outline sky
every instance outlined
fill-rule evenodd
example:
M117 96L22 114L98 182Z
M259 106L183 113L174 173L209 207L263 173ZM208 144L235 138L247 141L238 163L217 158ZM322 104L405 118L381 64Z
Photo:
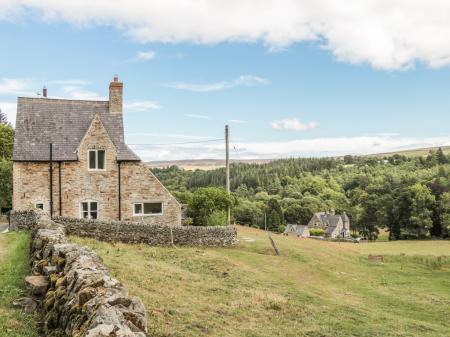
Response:
M191 1L185 0L70 1L62 0L0 0L0 106L14 125L17 96L36 97L45 84L51 97L78 99L107 99L109 83L116 73L124 84L124 113L126 141L144 161L216 158L224 157L224 125L230 126L231 157L237 159L274 158L376 153L421 147L450 145L450 43L450 2L440 0L348 0L344 1L268 0Z

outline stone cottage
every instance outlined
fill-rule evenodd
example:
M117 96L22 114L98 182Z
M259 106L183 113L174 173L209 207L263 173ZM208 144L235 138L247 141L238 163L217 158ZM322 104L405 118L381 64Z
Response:
M346 237L350 236L350 220L345 212L341 215L337 214L333 211L329 212L319 212L315 213L311 219L308 224L309 229L316 228L321 228L325 230L325 237L335 238L340 237Z
M310 236L309 229L307 225L289 224L288 223L283 234L286 235L294 235L298 237L301 237L306 238Z
M137 156L124 142L122 94L124 85L115 77L110 84L108 101L57 99L48 98L45 88L41 98L18 97L18 101L13 159L13 206L15 210L34 208L40 208L54 215L76 218L111 220L131 220L170 225L181 225L181 210L180 205Z

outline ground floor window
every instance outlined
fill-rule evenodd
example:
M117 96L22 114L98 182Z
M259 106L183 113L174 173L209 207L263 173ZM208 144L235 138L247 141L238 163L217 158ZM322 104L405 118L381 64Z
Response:
M38 209L44 210L44 203L42 202L36 202L35 204L35 208Z
M94 201L85 201L81 203L81 217L85 219L98 219L98 202Z
M161 202L144 202L140 203L134 203L133 206L133 211L135 216L146 215L159 215L163 214L163 203Z

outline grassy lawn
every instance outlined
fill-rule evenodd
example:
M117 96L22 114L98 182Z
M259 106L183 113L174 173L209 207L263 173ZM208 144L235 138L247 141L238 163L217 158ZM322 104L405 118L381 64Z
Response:
M21 311L12 307L11 302L15 299L21 296L24 291L24 279L28 271L28 258L29 234L22 232L11 232L13 233L0 234L0 337L18 337L39 336L35 331L34 323L31 316L21 313Z
M132 294L141 297L148 310L150 332L152 336L258 336L363 337L412 336L449 337L450 331L450 242L403 242L360 244L324 242L293 237L273 236L283 256L275 257L266 235L257 229L239 227L240 246L233 248L159 248L142 245L110 244L88 239L72 238L72 240L92 247L101 255L113 274L122 281ZM383 263L368 262L366 254L389 254Z

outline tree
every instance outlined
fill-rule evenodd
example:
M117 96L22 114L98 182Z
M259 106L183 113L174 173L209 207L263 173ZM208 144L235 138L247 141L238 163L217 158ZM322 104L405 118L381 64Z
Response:
M193 218L194 224L195 225L207 226L209 221L212 221L210 217L214 217L214 219L221 218L217 211L225 212L227 209L235 204L235 200L233 196L227 194L223 188L211 187L206 188L201 188L195 191L189 201L186 215Z
M14 140L14 130L10 124L7 124L5 115L2 113L0 113L0 208L4 208L8 209L12 207L12 172L13 166L11 161L12 157Z
M302 204L294 203L296 204L289 205L286 209L284 213L284 217L286 222L288 223L295 224L301 224L306 225L309 221L311 218L313 214L309 209L301 205Z
M8 124L6 124L0 123L0 158L9 160L12 159L13 148L14 140L14 130L12 126Z
M448 160L441 147L439 147L436 153L436 158L438 163L440 164L444 164L448 163Z
M12 206L12 161L3 159L0 159L0 209L3 208L10 209Z
M440 202L440 213L439 211L440 217L441 231L441 235L445 237L449 237L450 235L450 192L446 192L441 195Z
M266 217L267 229L273 231L278 231L279 226L284 224L283 212L279 203L275 198L270 198L267 204L266 213Z
M363 212L359 220L360 234L361 236L370 240L376 240L379 232L378 228L379 224L378 219L379 210L378 197L375 195L371 194L364 200L362 204L363 208Z
M418 183L410 187L411 195L411 213L408 224L405 229L408 236L419 238L423 238L429 236L432 225L432 208L435 204L435 198L427 187L419 183Z
M6 113L2 112L1 108L0 111L0 124L6 124L8 123Z
M251 226L252 225L260 228L264 228L263 218L264 216L262 208L259 202L253 202L245 199L241 199L237 205L233 208L233 213L236 223L243 225Z

